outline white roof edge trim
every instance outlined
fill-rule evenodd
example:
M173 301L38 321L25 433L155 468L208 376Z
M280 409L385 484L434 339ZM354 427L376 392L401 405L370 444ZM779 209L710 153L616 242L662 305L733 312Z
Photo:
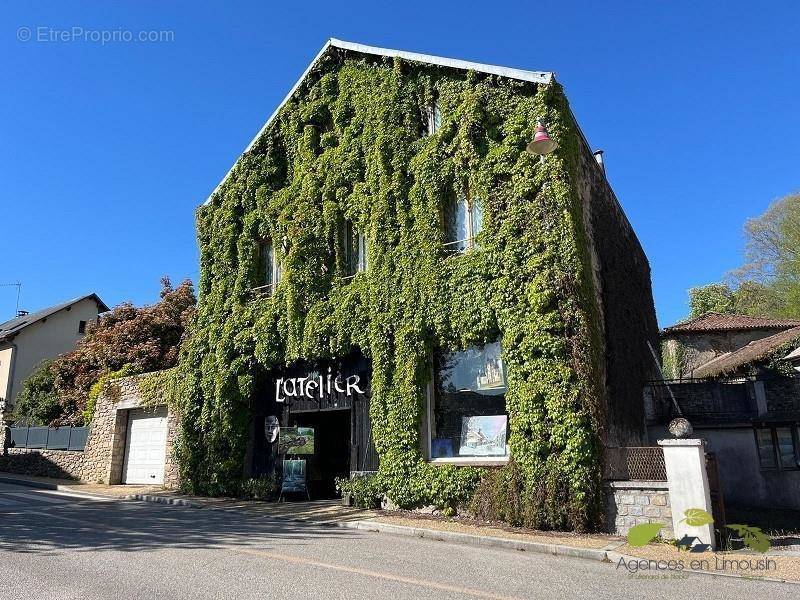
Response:
M476 71L534 83L549 84L554 80L554 73L541 71L530 71L423 54L377 47L330 38L321 49L277 107L204 202L206 206L230 175L241 157L253 148L256 142L266 130L330 47L334 47L361 53L389 57L396 57L411 61L437 65L458 69Z

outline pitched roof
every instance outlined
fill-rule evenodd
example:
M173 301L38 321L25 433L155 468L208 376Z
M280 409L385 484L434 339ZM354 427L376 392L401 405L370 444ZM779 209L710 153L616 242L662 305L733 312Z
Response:
M333 49L337 49L364 54L394 58L395 57L410 61L442 66L456 69L476 71L534 83L548 84L554 80L554 72L532 71L479 63L411 52L382 48L330 38L324 45L288 93L247 146L242 155L251 150L259 138L267 129L277 116L281 109L291 98L306 78L327 54ZM207 204L229 176L238 162L238 159L225 175L203 204Z
M787 329L800 326L800 320L786 319L776 319L733 314L725 314L713 312L708 312L698 317L663 329L664 334L677 333L710 332L717 331L734 331L762 329Z
M99 312L107 312L109 308L96 294L92 293L25 315L19 316L0 324L0 340L4 340L12 337L28 326L86 299L93 299L98 305Z
M798 326L751 342L747 345L735 351L721 355L697 368L692 372L692 376L699 378L713 377L728 374L756 361L767 357L780 347L795 341L800 341L800 326Z

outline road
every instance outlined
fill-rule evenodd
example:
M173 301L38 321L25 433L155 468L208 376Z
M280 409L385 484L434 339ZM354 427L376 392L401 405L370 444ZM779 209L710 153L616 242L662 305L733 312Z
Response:
M471 598L495 600L546 598L550 600L573 598L676 598L768 598L772 600L800 597L800 586L694 575L663 579L631 577L613 565L577 559L485 548L283 521L227 510L185 508L134 502L92 500L71 495L0 483L0 565L4 581L0 599L160 599L199 598L408 599Z

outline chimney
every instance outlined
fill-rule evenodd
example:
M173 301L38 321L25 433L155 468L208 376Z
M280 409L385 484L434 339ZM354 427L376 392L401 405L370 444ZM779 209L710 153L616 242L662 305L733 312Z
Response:
M603 157L604 152L601 148L593 152L594 157L604 175L606 172Z
M29 311L25 310L18 310L17 313L17 317L21 317L29 315Z

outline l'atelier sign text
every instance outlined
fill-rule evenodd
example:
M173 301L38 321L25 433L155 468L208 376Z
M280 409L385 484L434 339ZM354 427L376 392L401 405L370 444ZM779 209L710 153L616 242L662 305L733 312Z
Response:
M319 401L326 395L331 395L332 391L350 396L355 392L362 394L366 393L359 387L360 375L351 375L344 379L338 373L335 377L329 372L326 377L320 375L292 378L277 378L276 383L276 402L283 403L288 398L300 398Z

